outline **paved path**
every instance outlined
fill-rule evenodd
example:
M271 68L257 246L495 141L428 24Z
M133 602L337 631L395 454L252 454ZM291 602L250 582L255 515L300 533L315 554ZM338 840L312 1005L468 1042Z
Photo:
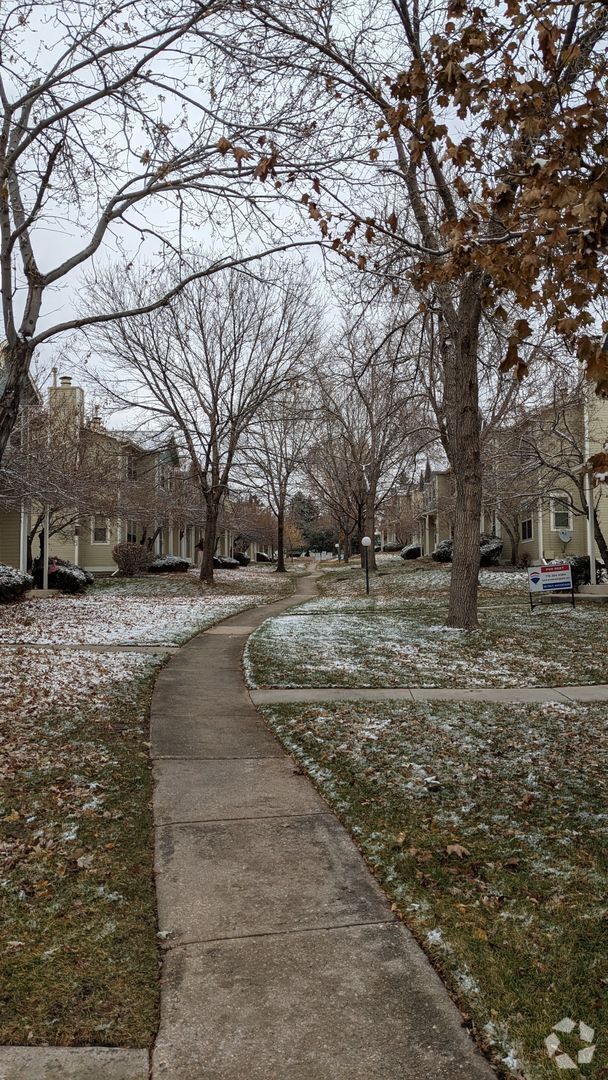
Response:
M581 702L608 701L608 684L551 687L458 689L406 687L389 689L316 687L291 689L281 688L250 690L250 696L255 705L267 705L284 703L341 701L345 700L378 701L395 700L418 701L436 700L534 703L555 701L564 702Z
M395 917L347 833L265 726L251 702L240 671L244 638L256 625L314 593L313 579L298 579L297 596L235 617L191 640L158 676L152 704L152 749L155 777L156 869L160 930L166 937L162 971L161 1026L153 1054L152 1080L424 1080L490 1080L495 1074L476 1049L446 991L412 937Z

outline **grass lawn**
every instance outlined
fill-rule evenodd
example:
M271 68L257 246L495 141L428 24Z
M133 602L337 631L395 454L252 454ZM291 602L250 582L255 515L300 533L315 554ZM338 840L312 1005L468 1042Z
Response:
M278 575L272 573L272 568L255 567L234 571L217 572L217 584L213 587L201 587L195 575L191 573L120 579L102 579L84 595L35 598L4 606L0 618L0 644L131 644L152 645L181 644L195 633L230 615L256 605L278 599L293 592L295 574Z
M363 573L355 569L328 573L319 583L322 596L262 625L250 639L247 648L247 674L251 686L421 687L548 686L601 683L607 680L603 651L599 646L608 632L608 608L581 604L574 611L569 605L539 606L529 611L525 581L521 575L482 570L480 596L480 629L472 633L445 628L450 568L412 569L406 564L387 563L372 580L370 598L366 597Z
M158 659L149 657L37 651L17 649L0 653L0 667L8 669L10 698L2 702L4 717L1 746L2 800L0 811L3 928L0 967L0 1041L4 1043L97 1044L147 1046L157 1027L158 966L151 838L151 773L148 752L148 708ZM18 688L15 671L26 663L30 676ZM39 693L35 681L50 688L47 694Z
M547 1080L558 1073L543 1044L555 1024L565 1017L584 1021L597 1031L595 1059L575 1074L603 1080L608 1076L608 878L606 861L608 833L608 731L605 707L599 705L443 703L342 703L322 705L281 705L262 709L272 729L308 772L354 836L379 881L436 966L504 1075ZM562 1048L575 1056L580 1044L572 1036L560 1035Z
M3 913L0 949L0 1043L11 1044L149 1046L158 1025L158 949L152 851L151 774L149 755L149 706L154 680L163 658L139 652L96 652L66 648L54 652L47 644L177 643L225 616L291 592L294 576L272 575L272 567L222 573L215 588L202 591L194 575L164 576L99 582L84 596L27 600L0 607L0 904Z

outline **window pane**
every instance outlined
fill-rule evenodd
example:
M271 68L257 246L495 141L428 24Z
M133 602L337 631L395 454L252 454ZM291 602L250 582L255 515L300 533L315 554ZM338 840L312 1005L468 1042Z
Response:
M107 523L105 518L101 516L96 516L94 519L94 542L107 543Z
M568 508L562 503L555 503L554 508L554 527L557 529L568 529L570 525L570 517Z

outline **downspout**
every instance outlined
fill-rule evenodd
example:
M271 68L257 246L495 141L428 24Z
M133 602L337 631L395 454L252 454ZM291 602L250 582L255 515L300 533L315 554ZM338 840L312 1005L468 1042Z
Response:
M48 576L49 544L50 514L48 504L46 504L44 518L44 544L43 567L43 589L48 592Z
M537 525L538 531L538 557L540 562L544 562L544 532L543 509L543 501L542 496L539 496Z
M587 521L587 546L590 563L590 581L593 586L596 582L596 569L595 546L595 511L592 480L590 473L586 469L584 479L584 489L588 508ZM588 390L586 386L583 393L584 448L585 463L591 457L588 406Z

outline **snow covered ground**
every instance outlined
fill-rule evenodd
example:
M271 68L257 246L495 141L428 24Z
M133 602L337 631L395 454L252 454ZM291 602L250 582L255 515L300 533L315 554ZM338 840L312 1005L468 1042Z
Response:
M386 563L379 562L379 574L370 575L370 595L374 598L400 597L405 598L411 595L444 593L449 589L451 580L451 566L439 564L430 568L417 568L409 564L386 557ZM481 569L479 575L482 600L484 589L497 590L507 593L524 595L527 590L527 575L525 571ZM350 567L328 571L322 590L336 597L352 597L364 593L363 575L353 563Z
M2 608L0 612L0 643L61 644L123 644L160 645L178 643L222 618L251 606L252 596L164 596L150 597L123 595L109 589L97 594L81 596L61 596L44 599L32 599Z
M596 644L606 637L608 614L604 608L538 607L530 613L524 592L520 602L493 603L480 608L480 630L472 633L448 628L443 624L446 603L439 597L376 597L370 602L358 596L349 599L325 596L266 622L249 638L244 659L249 686L316 687L456 687L461 688L547 686L603 683L607 679L603 655Z
M50 649L31 649L16 647L0 648L0 780L9 763L6 753L10 745L10 767L11 771L20 765L33 765L49 712L54 711L50 729L57 731L57 712L83 706L94 712L105 704L112 690L148 674L160 665L158 658L136 653L100 653L83 650L56 652ZM19 739L14 739L15 724L20 725L24 720L31 732L31 737L24 738L25 728L21 727Z
M163 645L181 643L193 634L232 614L283 595L290 584L283 576L272 575L272 567L255 567L233 571L217 571L215 588L201 590L192 576L133 579L105 583L85 595L33 598L0 607L0 644L125 645Z

